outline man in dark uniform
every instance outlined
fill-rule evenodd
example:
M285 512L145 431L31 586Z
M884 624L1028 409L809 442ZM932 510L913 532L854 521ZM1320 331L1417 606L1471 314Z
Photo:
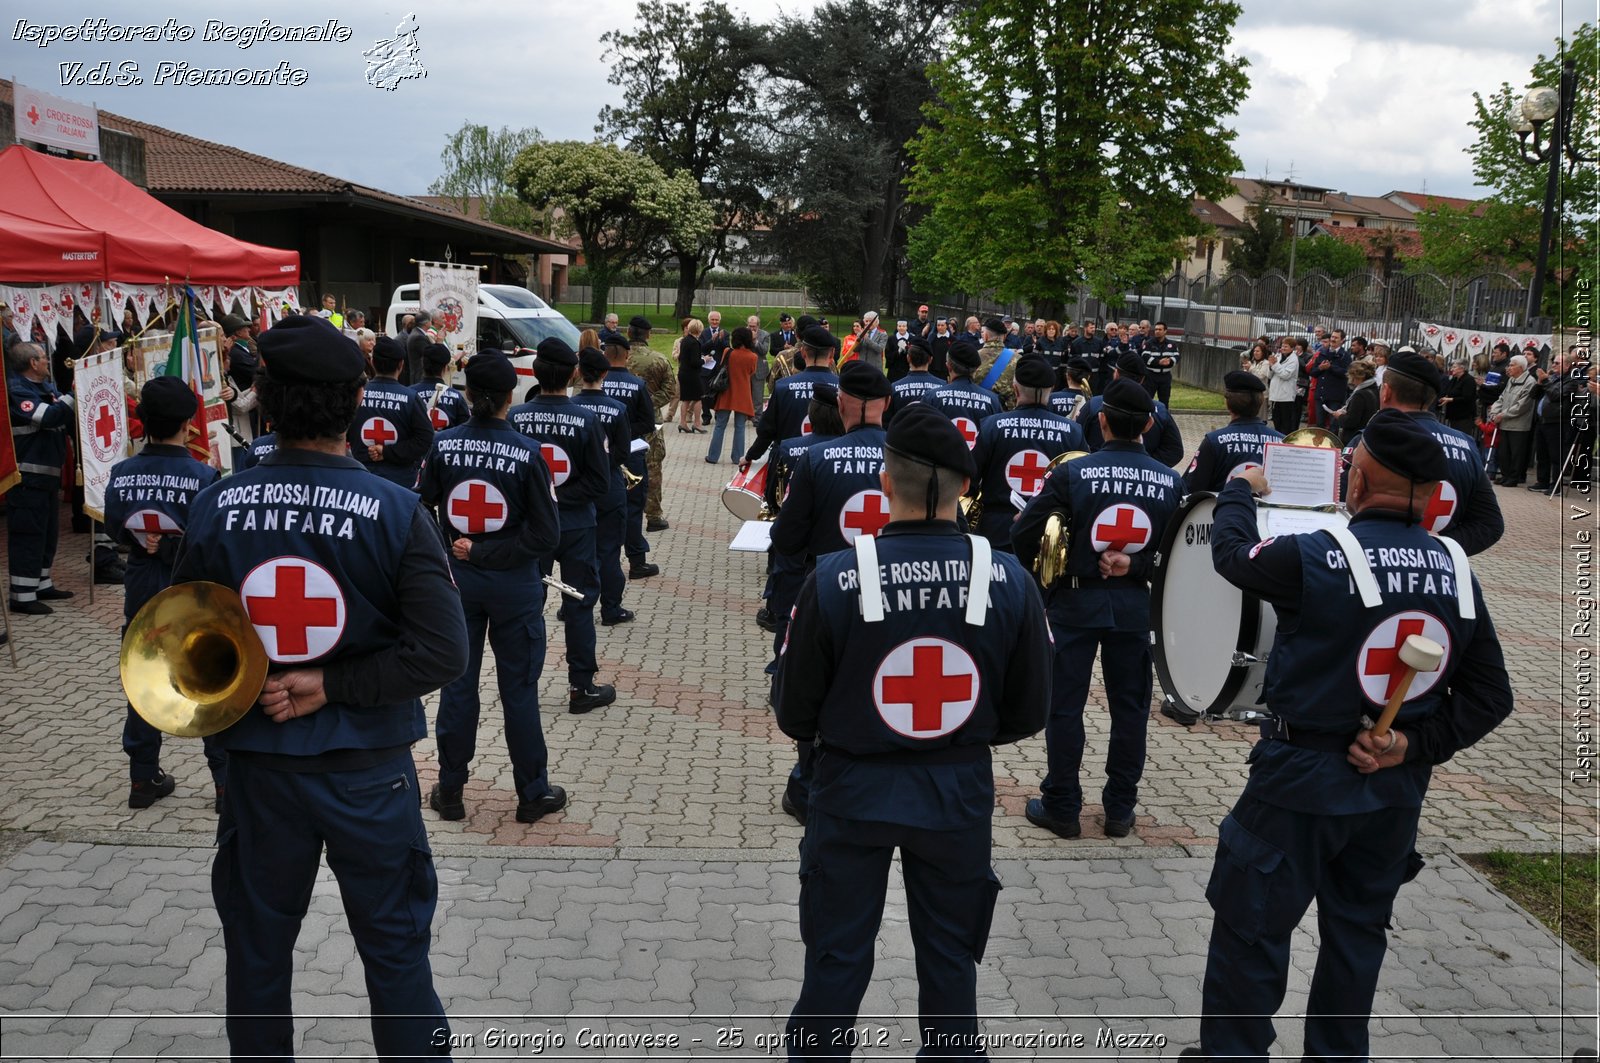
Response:
M982 514L977 531L986 537L996 549L1011 552L1011 526L1022 506L1042 488L1048 465L1058 454L1085 449L1082 429L1074 422L1050 410L1047 402L1055 375L1043 355L1022 355L1017 361L1014 386L1018 406L989 418L982 425L973 456L982 502Z
M940 411L950 418L970 447L975 447L982 422L1002 410L1000 396L974 382L973 375L980 365L980 356L977 348L963 341L957 341L950 346L947 356L949 379L945 385L923 395L921 401Z
M1128 352L1129 348L1117 322L1107 322L1103 344L1094 359L1087 361L1093 373L1090 381L1092 393L1102 394L1113 378L1116 366L1124 353Z
M142 452L113 465L105 490L105 526L112 539L131 548L125 576L124 627L151 598L171 584L172 566L194 496L219 478L219 471L193 458L186 445L187 428L199 405L193 390L178 377L160 375L144 385L136 413L146 432ZM159 767L162 735L129 706L127 710L121 743L130 763L129 808L145 808L174 791L176 781ZM226 758L215 735L203 740L220 808Z
M1512 711L1512 695L1500 645L1479 588L1465 561L1417 523L1435 484L1449 473L1444 453L1423 423L1387 409L1371 419L1349 467L1349 528L1259 540L1253 491L1266 491L1260 469L1230 481L1217 499L1212 545L1215 568L1227 581L1273 605L1279 624L1267 671L1267 706L1278 720L1252 751L1249 781L1222 827L1207 895L1215 914L1204 984L1200 1052L1217 1059L1265 1059L1275 1035L1271 1018L1285 995L1292 933L1314 898L1317 902L1321 945L1306 1007L1304 1054L1307 1059L1366 1059L1368 1018L1386 946L1386 929L1398 889L1423 866L1414 849L1420 812L1432 768L1481 739ZM1404 678L1397 648L1413 633L1432 639L1447 651L1439 668L1412 679L1393 729L1382 739L1363 729L1363 716L1377 718Z
M422 351L436 340L428 334L432 322L431 315L428 311L420 309L414 313L413 328L405 338L403 349L405 355L407 370L406 379L412 381L420 379L423 373Z
M603 380L604 393L622 404L627 410L630 441L624 460L626 467L641 479L626 495L624 551L629 560L629 579L651 578L660 573L660 567L648 561L649 543L645 537L645 511L650 489L650 478L659 475L659 463L650 462L653 440L657 438L656 403L646 382L631 370L630 365L634 345L625 340L618 343L607 343L604 351L612 367ZM647 317L637 316L630 321L630 330L637 335L642 333L644 347L647 352L650 327Z
M776 442L807 433L806 412L815 388L822 384L838 387L839 379L832 368L836 350L833 335L819 325L810 325L801 334L801 344L796 353L797 371L781 380L773 387L771 397L757 422L755 438L739 464L744 472Z
M1183 477L1185 493L1200 491L1218 491L1229 479L1263 463L1266 444L1283 440L1283 435L1265 423L1261 416L1265 395L1265 384L1252 372L1234 370L1224 376L1224 399L1230 414L1230 424L1206 434Z
M1182 354L1177 342L1167 336L1167 327L1165 321L1157 321L1154 326L1154 331L1141 347L1140 353L1144 361L1145 374L1143 383L1153 396L1164 406L1170 402L1173 375Z
M46 615L54 611L46 602L73 598L73 592L55 587L50 574L59 536L60 490L69 429L74 429L75 408L73 395L58 392L52 380L50 358L38 343L21 342L5 347L10 421L20 480L6 495L10 582L9 609L12 613Z
M1169 467L1175 466L1183 457L1185 450L1180 431L1169 409L1161 401L1153 399L1154 410L1150 426L1143 437L1143 443L1147 453ZM1103 395L1095 395L1082 404L1077 420L1084 431L1087 444L1091 451L1099 450L1103 443L1098 415L1103 402ZM1140 356L1129 353L1121 358L1114 372L1114 379L1124 378L1145 386L1143 361Z
M784 733L817 749L815 776L801 849L800 925L806 953L803 985L785 1032L789 1058L849 1056L848 1034L868 986L892 857L900 849L918 975L923 1055L941 1058L982 1055L976 1013L976 976L1000 884L990 867L994 788L990 747L1023 739L1042 727L1049 700L1049 679L1037 663L1048 651L1048 633L1037 592L1023 568L1008 556L989 556L987 541L956 531L956 500L975 474L969 452L948 418L915 403L889 429L881 487L891 506L891 521L877 538L858 538L856 549L822 555L801 592L779 676L776 713Z
M387 1058L443 1055L438 1032L449 1028L433 986L427 953L438 888L421 813L410 746L427 735L421 696L458 677L466 663L466 632L438 528L413 492L366 472L346 455L346 432L359 402L365 360L356 344L319 317L294 315L259 336L264 365L255 383L264 411L277 427L281 449L203 491L192 503L173 581L209 580L238 590L272 667L257 707L219 736L229 758L212 884L226 947L227 1030L234 1057L292 1058L294 1034L291 987L295 946L325 848L366 973L376 1056Z
M892 382L892 396L887 419L891 419L911 403L919 400L928 393L944 385L945 381L930 371L932 351L928 341L920 336L913 335L906 341L906 349L909 371L899 379Z
M540 394L508 411L512 427L536 440L556 491L560 523L560 542L554 553L541 558L542 574L549 577L559 561L562 580L583 594L582 600L563 598L557 617L564 622L569 685L569 712L585 713L614 702L615 687L593 683L597 671L594 609L600 593L596 541L596 505L604 499L611 484L611 462L607 453L606 430L591 410L572 401L566 393L577 364L576 353L561 339L549 336L539 344L534 368Z
M1177 474L1146 453L1138 441L1153 417L1154 403L1143 387L1130 380L1117 380L1106 390L1096 415L1107 441L1100 451L1057 468L1013 525L1013 543L1020 562L1033 564L1047 520L1057 510L1066 516L1070 540L1066 573L1045 595L1054 641L1052 708L1046 734L1049 769L1039 797L1028 801L1027 819L1064 838L1078 837L1083 796L1079 776L1085 745L1083 715L1097 650L1100 656L1111 727L1103 794L1105 835L1124 837L1133 829L1139 782L1144 769L1146 732L1152 694L1148 580L1165 526L1177 510L1182 494Z
M264 456L277 450L277 437L275 432L269 432L255 437L241 453L235 472L255 467Z
M858 537L875 535L890 519L889 503L880 486L885 434L881 424L891 390L883 373L858 362L847 363L839 377L838 402L844 435L812 446L795 462L787 483L787 496L770 533L773 550L810 570L818 557L849 548ZM808 800L812 748L802 742L781 802L784 810L803 822ZM789 604L777 601L772 607L782 626Z
M427 411L431 424L436 432L462 425L470 418L470 411L463 394L442 377L451 360L450 350L443 344L432 343L423 348L421 354L424 376L410 388L418 395Z
M1312 382L1308 403L1310 408L1309 424L1321 427L1331 427L1333 417L1329 411L1341 409L1350 395L1347 375L1351 361L1351 354L1344 346L1344 331L1335 328L1330 334L1330 338L1322 349L1313 351L1306 363L1305 369Z
M1070 359L1056 368L1056 385L1049 397L1049 405L1053 411L1076 421L1083 404L1091 395L1088 383L1091 372L1090 363L1079 359Z
M548 752L542 729L538 692L546 646L540 564L558 545L560 530L548 472L536 445L505 420L518 379L514 368L500 351L481 351L468 362L466 377L474 415L466 425L437 434L422 469L418 487L423 504L436 512L451 549L451 567L465 611L469 656L465 673L442 690L436 726L440 766L439 781L429 794L429 806L445 820L461 820L467 815L463 794L475 751L480 712L479 685L486 634L495 654L498 685L521 822L533 822L565 806L566 792L548 781Z
M622 606L626 582L621 563L627 520L626 486L621 472L628 458L631 439L628 412L621 402L604 394L603 385L612 365L598 348L586 347L579 351L579 374L582 388L573 397L574 402L591 410L605 429L611 470L609 491L596 505L596 550L600 587L601 624L611 626L632 621L636 614Z
M351 455L371 471L389 481L408 488L414 487L420 462L431 443L434 429L423 401L414 390L399 382L399 374L405 363L405 354L398 342L388 337L378 337L371 355L372 364L378 375L368 382L363 390L362 400L350 425L347 436Z

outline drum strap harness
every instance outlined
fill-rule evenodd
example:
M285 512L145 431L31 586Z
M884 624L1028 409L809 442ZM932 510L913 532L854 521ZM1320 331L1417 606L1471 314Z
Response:
M884 600L875 537L860 534L854 541L857 563L862 616L865 623L880 623L885 617ZM992 547L988 540L979 536L967 535L971 550L968 591L965 619L969 625L980 626L984 624L989 602L988 590L992 574Z

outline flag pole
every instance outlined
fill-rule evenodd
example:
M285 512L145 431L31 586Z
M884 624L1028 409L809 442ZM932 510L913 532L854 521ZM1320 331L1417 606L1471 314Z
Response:
M82 411L75 407L73 412L76 429L75 444L76 469L75 486L81 487L85 484L84 467L84 444ZM90 515L89 548L87 556L89 581L89 604L93 606L95 599L95 519ZM74 394L76 390L76 363L84 360L87 355L75 360L74 369Z
M19 670L15 644L10 627L8 614L9 610L0 610L0 624L3 628L13 670Z

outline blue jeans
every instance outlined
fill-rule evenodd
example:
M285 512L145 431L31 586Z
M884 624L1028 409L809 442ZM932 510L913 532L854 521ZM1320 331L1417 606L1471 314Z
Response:
M734 415L733 448L731 457L737 458L745 454L745 431L748 418L743 414L728 410L717 410L715 414L715 424L713 429L707 456L707 460L713 462L719 461L725 432L730 414Z

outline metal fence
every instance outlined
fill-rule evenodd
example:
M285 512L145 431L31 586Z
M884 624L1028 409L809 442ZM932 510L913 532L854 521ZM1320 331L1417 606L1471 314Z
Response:
M808 310L816 308L815 300L805 290L707 287L695 291L694 307L708 310L724 307L750 307L758 309ZM608 301L610 305L653 307L656 312L670 312L677 298L677 287L653 286L614 286L609 290ZM567 285L561 301L588 304L591 298L591 286L584 284Z

